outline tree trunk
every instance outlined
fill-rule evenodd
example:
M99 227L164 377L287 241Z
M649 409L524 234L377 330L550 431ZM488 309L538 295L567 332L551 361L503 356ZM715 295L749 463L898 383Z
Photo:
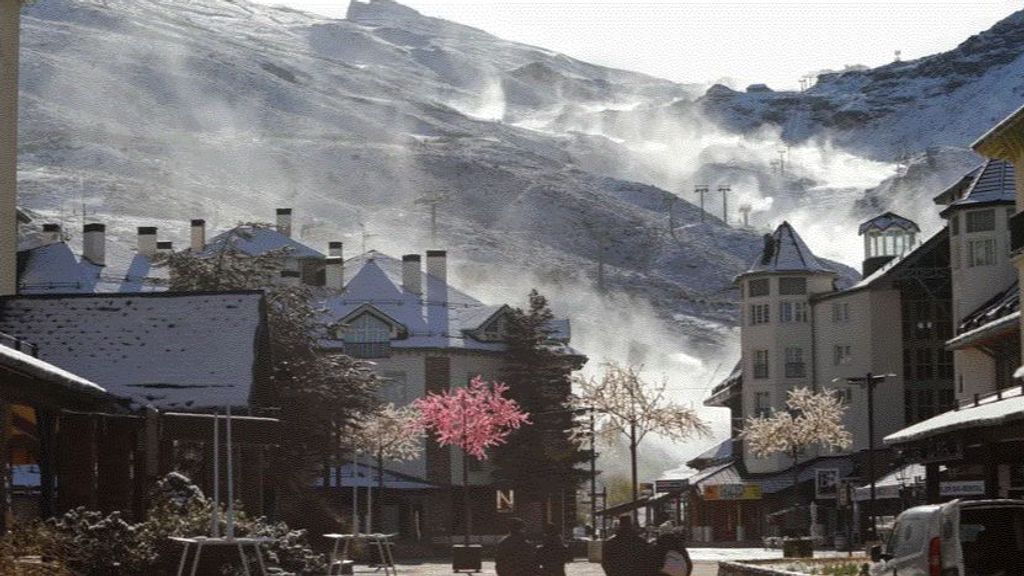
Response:
M470 506L469 492L468 471L468 454L463 450L462 469L463 499L463 505L464 541L464 545L468 546L470 542Z
M638 477L636 427L636 423L631 423L630 428L630 447L631 469L631 493L634 504L638 498ZM632 513L634 525L638 527L638 509L634 508Z
M17 216L16 211L17 185L17 127L20 13L21 0L0 0L0 295L13 295L16 291Z
M377 456L378 495L374 512L373 517L377 519L378 525L381 521L381 515L383 508L383 491L384 487L383 466L383 452L379 449ZM373 532L373 527L371 524L370 528Z

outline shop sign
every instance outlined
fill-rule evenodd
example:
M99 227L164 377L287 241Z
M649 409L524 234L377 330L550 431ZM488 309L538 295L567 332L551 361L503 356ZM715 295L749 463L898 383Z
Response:
M954 497L980 495L985 495L985 483L982 479L977 481L946 481L940 482L940 495L943 497Z
M655 492L660 493L677 492L686 490L689 486L689 479L665 479L663 480L656 480L655 485Z
M815 469L815 499L837 499L840 472L838 469Z
M760 484L723 484L719 485L707 485L703 487L703 498L707 501L734 500L760 500L762 497L762 488Z
M514 490L510 489L506 490L499 490L496 491L496 511L499 513L513 513L515 508L514 501L515 501L514 494Z

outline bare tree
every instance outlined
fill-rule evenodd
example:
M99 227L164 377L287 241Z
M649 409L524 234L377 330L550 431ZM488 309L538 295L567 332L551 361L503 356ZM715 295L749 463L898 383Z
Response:
M637 448L648 434L655 433L673 440L682 441L693 437L710 435L710 429L707 423L699 417L695 410L672 401L666 397L667 380L655 386L646 382L640 376L641 367L623 366L616 363L608 363L601 378L574 377L574 383L577 391L569 402L568 407L574 410L591 410L595 415L597 432L605 441L612 442L621 435L626 437L629 443L631 463L631 493L633 500L637 500ZM575 438L586 439L589 432L589 428L578 428L572 431Z
M424 448L425 431L420 421L421 417L419 412L413 405L397 408L392 404L388 404L360 422L354 436L354 444L356 449L374 458L377 470L378 490L378 503L383 495L384 482L383 467L385 461L396 462L412 460L420 456ZM369 518L380 517L379 513L374 512ZM368 528L372 532L372 521Z
M751 417L747 419L745 427L741 434L747 448L758 458L766 458L776 454L787 454L793 461L793 486L795 495L799 480L799 457L815 444L826 449L848 449L852 444L852 435L842 424L842 417L847 407L835 391L827 390L815 392L807 388L797 388L788 392L787 405L788 410L776 412L766 417Z

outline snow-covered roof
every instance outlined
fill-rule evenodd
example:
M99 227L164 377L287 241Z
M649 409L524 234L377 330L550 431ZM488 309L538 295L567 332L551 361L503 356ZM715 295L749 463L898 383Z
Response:
M344 261L345 277L354 272L341 294L329 296L321 303L327 311L327 321L332 322L353 320L362 311L371 309L398 323L405 337L391 340L390 347L397 349L449 348L496 352L505 350L505 346L502 342L480 341L472 335L503 310L508 309L507 305L488 305L428 274L422 273L423 295L418 295L404 289L402 279L402 261L376 251L371 251ZM578 354L566 346L571 333L568 319L558 319L551 322L551 340L572 354ZM326 340L323 345L328 348L340 348L344 344L339 340Z
M166 290L167 268L153 266L150 258L132 251L124 251L109 242L104 266L99 266L76 254L66 242L54 242L19 251L18 256L18 290L20 294L52 294L116 292L130 293Z
M1014 281L1011 285L987 301L964 317L957 328L957 334L962 335L973 330L984 327L997 320L1020 310L1020 290L1018 281Z
M301 258L325 258L324 254L303 243L297 241L273 228L246 225L236 227L216 235L207 242L204 254L212 254L221 249L226 242L232 242L237 250L251 256L256 256L277 250L286 249L290 257Z
M851 292L867 288L899 270L912 265L931 250L948 238L948 228L943 227L925 241L919 244L911 250L895 257L870 275L862 279L849 288L839 291L816 295L814 300L822 300L844 295Z
M34 379L59 385L72 392L92 396L110 398L106 390L99 385L87 379L45 361L4 345L0 345L0 366L11 369L26 375Z
M355 487L364 488L371 487L375 489L379 486L378 473L376 467L360 463L354 466L351 462L337 467L331 467L328 472L328 479L327 486L334 488L339 487L338 474L340 470L340 487L348 488ZM398 490L423 490L439 487L421 479L385 469L383 471L384 488ZM324 488L325 484L323 477L318 477L313 485Z
M963 197L964 193L984 166L980 165L961 176L952 184L933 198L933 202L938 205L947 206L953 202Z
M791 470L784 470L776 473L764 475L743 475L736 463L725 463L702 471L690 478L690 484L701 489L705 486L733 484L759 484L764 494L774 494L792 488L793 482L793 475ZM799 483L814 480L817 469L838 469L840 477L846 477L853 471L854 465L852 457L846 455L821 457L812 462L800 463L801 469L798 475Z
M910 426L888 436L884 440L885 445L897 445L929 437L966 429L999 425L1006 422L1024 419L1024 398L1020 386L1004 390L1000 395L992 395L979 400L977 405L970 405L946 412Z
M1014 131L1020 132L1020 127L1024 119L1024 105L1002 120L974 142L971 147L982 155L1010 160L1017 156L1013 146L1007 146L1001 141L1003 136Z
M913 221L892 212L886 212L859 225L859 235L863 235L870 230L884 231L895 228L910 232L920 232L919 226Z
M743 362L741 357L727 377L713 388L710 396L704 401L704 405L709 406L725 406L725 402L738 393L742 383L742 374Z
M721 442L713 447L687 462L687 466L694 468L711 465L719 464L731 459L733 454L733 439L729 438Z
M744 274L767 272L803 272L836 274L835 272L820 263L793 227L787 222L783 222L772 234L765 236L765 245L761 255Z
M1002 160L987 160L976 174L968 187L961 197L949 204L947 208L943 210L942 215L946 215L950 210L961 208L995 204L1014 204L1016 195L1014 166L1009 162Z
M229 405L243 408L249 406L256 386L263 378L262 360L267 336L262 293L248 291L215 293L172 293L20 296L0 299L0 331L35 344L40 358L101 386L114 395L129 398L138 406L151 405L161 409L196 410Z
M882 477L875 482L875 499L894 499L900 497L900 489L904 486L911 486L923 484L926 476L926 469L924 465L918 464L908 464ZM854 489L854 501L865 501L871 498L871 490L869 483Z

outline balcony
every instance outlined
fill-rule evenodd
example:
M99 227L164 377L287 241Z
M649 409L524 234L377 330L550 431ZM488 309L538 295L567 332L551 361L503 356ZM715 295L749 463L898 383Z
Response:
M785 378L804 378L806 375L806 364L802 362L787 362L785 365Z
M1010 237L1010 244L1011 254L1020 254L1024 248L1024 212L1018 212L1009 219Z

